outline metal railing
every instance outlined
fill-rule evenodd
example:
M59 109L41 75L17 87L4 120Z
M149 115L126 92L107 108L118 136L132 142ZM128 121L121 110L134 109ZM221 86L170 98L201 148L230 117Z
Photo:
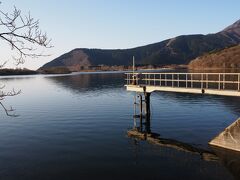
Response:
M131 85L152 86L160 86L178 88L195 88L207 89L230 90L235 90L239 91L240 89L240 73L126 73L127 78L126 76L127 85Z

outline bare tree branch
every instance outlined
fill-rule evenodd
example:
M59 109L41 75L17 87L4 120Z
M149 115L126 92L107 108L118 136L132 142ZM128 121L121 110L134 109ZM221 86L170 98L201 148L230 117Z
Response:
M46 33L42 32L39 27L39 20L32 19L30 12L26 15L23 15L21 11L14 6L13 11L9 13L10 12L5 12L0 9L0 39L4 42L10 45L11 50L13 50L15 55L11 56L16 63L16 65L23 64L27 57L34 58L45 56L50 56L36 51L41 47L48 48L54 47L51 45L51 39L48 38ZM14 112L14 109L12 107L8 108L3 104L3 100L7 97L15 96L21 93L21 91L16 91L14 90L6 92L4 90L6 85L2 85L0 88L0 105L8 116L16 117L17 116ZM7 61L5 61L1 64L0 62L0 70L6 65ZM0 3L1 6L1 0Z
M8 92L0 91L0 104L4 110L6 114L7 115L12 117L16 117L19 116L14 113L14 109L12 107L8 108L6 108L2 102L6 97L15 96L21 93L21 90L17 91L16 92L13 88L13 90ZM5 86L4 85L0 87L0 89L4 89Z
M48 55L41 53L37 53L36 50L40 47L50 48L53 47L50 43L51 43L51 39L48 39L47 34L42 32L39 28L39 20L35 20L35 19L31 17L30 13L27 14L29 15L22 15L21 11L15 7L14 8L12 13L6 13L1 10L0 11L0 39L1 39L10 45L11 49L16 51L17 55L13 56L13 58L16 62L17 65L22 64L24 63L26 58L29 57L36 58L40 56L48 56Z
M14 110L11 106L10 109L8 109L4 106L2 102L0 100L0 104L4 110L7 116L14 117L18 117L18 115L14 113Z
M1 64L0 65L0 69L1 69L6 65L7 61L5 61Z

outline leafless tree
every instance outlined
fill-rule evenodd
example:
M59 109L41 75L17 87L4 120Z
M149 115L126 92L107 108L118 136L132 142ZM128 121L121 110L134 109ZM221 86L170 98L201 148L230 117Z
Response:
M48 38L46 33L43 33L39 27L39 20L35 20L30 13L23 15L21 11L15 7L14 7L12 12L5 12L1 10L1 1L0 4L0 38L3 43L9 44L12 51L14 55L12 55L13 61L17 64L15 65L23 64L28 57L35 58L45 56L49 56L43 53L39 53L39 47L51 48L51 39ZM13 113L14 109L12 107L6 108L3 103L4 99L10 96L15 96L21 93L21 91L15 91L15 90L4 92L5 86L0 84L0 104L5 111L8 116L17 116ZM0 70L6 65L7 61L0 62Z

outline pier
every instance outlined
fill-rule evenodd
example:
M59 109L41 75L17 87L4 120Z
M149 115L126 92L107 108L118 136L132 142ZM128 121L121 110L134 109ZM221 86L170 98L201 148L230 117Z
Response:
M127 91L143 92L150 93L156 91L181 92L184 93L209 94L215 95L234 96L240 96L240 73L126 73L126 85Z
M136 92L136 96L134 96L134 118L139 118L141 122L145 118L145 123L149 124L150 116L150 97L151 93L156 91L165 92L189 93L198 94L220 95L225 96L240 96L240 73L170 73L172 72L164 73L139 73L134 71L131 73L126 73L126 82L125 86L128 91ZM211 145L233 150L236 151L240 151L240 144L238 140L240 135L240 131L239 120L238 120L227 128L221 133L208 143ZM139 114L137 114L137 105L139 108Z

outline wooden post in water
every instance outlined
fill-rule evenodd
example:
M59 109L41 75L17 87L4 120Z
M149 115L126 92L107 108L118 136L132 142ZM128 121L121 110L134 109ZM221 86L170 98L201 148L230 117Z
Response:
M145 111L145 115L146 117L150 117L150 97L151 93L145 92L144 91L145 99L145 104L146 106Z

